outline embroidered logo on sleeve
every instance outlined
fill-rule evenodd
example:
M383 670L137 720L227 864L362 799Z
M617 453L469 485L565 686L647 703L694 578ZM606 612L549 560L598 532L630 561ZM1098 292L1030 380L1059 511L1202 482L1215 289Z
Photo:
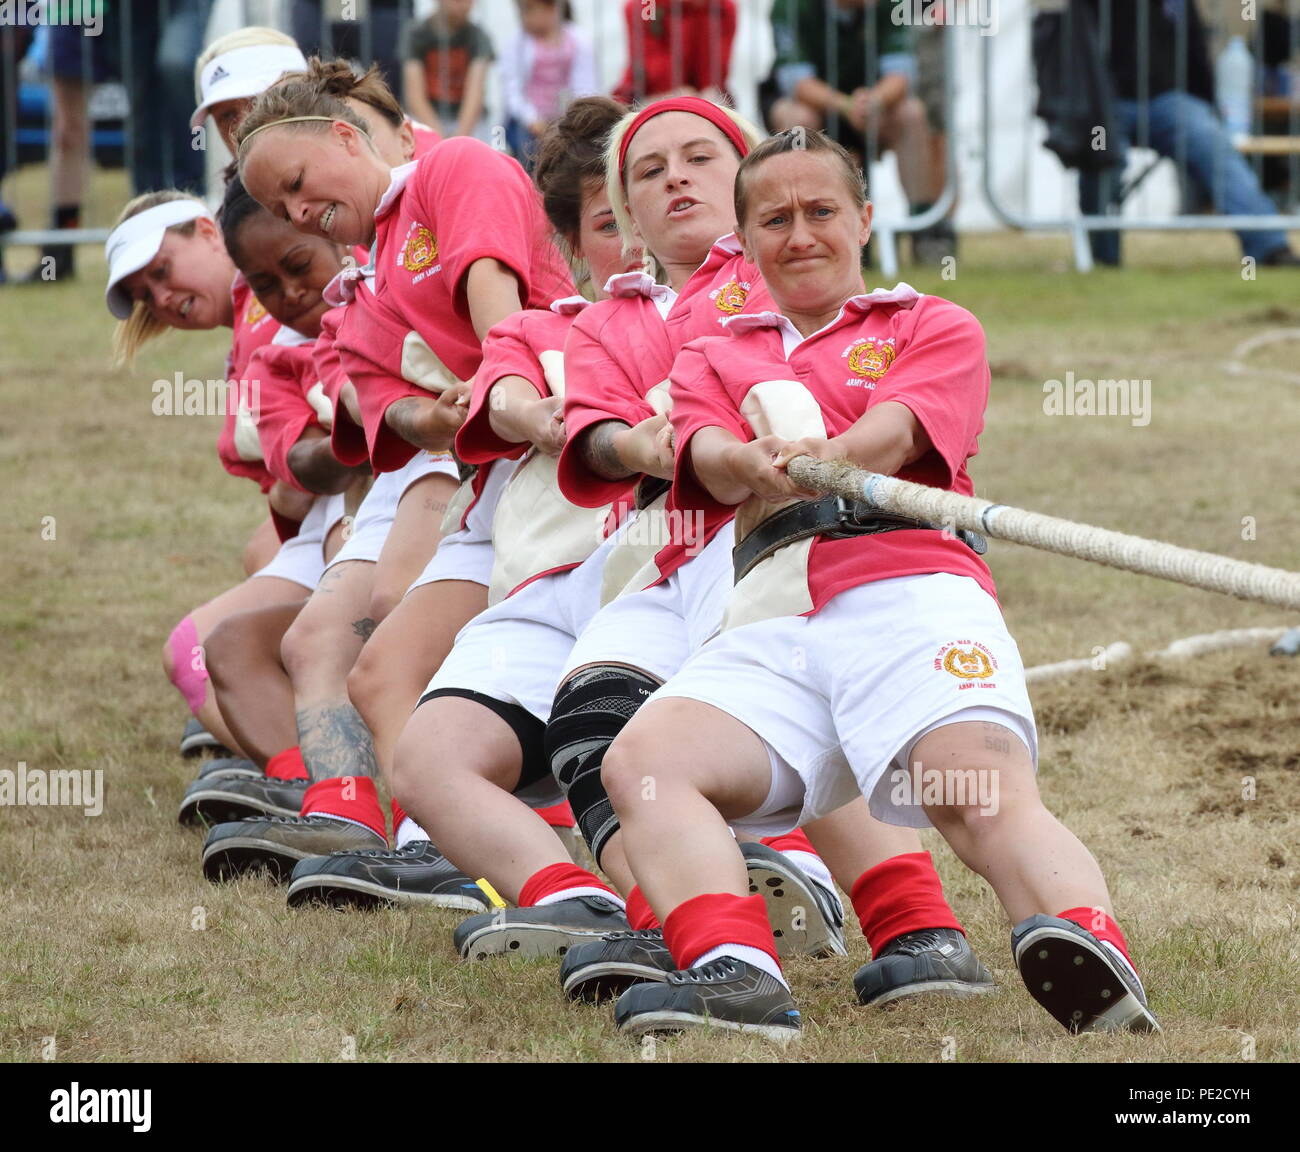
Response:
M859 379L845 380L848 386L873 388L875 382L881 378L895 360L896 352L894 338L880 339L872 337L863 337L852 344L841 354L847 358L849 370ZM860 382L864 379L871 382L865 385Z
M412 222L404 245L398 257L398 263L415 277L416 282L429 272L439 271L437 241L430 229L416 222Z
M246 327L253 328L267 317L268 313L258 298L254 296L250 301L244 315L244 323Z
M734 278L709 294L719 312L729 315L733 315L743 311L751 285L747 282L740 282Z
M935 656L933 666L936 671L943 671L963 681L959 688L996 687L992 678L998 666L996 659L987 647L977 642L969 641L960 641L944 645Z

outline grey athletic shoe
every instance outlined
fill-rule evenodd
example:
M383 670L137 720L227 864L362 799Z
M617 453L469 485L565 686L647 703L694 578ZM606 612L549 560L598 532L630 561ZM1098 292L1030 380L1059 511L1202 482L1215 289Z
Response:
M859 969L854 978L854 986L861 1004L879 1007L908 997L929 993L941 993L963 997L968 997L993 992L996 987L989 972L977 959L963 933L952 928L919 930L899 936L885 946L880 955Z
M1026 919L1013 928L1011 938L1015 962L1030 994L1070 1032L1121 1031L1153 1032L1162 1030L1147 1005L1145 993L1139 980L1115 952L1073 921L1041 914Z
M403 849L371 848L303 859L293 868L286 900L290 908L313 902L338 907L370 908L399 906L428 906L474 911L489 909L492 903L482 889L444 857L428 840L409 842Z
M531 957L564 955L570 948L614 932L629 931L629 926L622 910L610 900L597 896L579 896L548 905L508 909L504 908L470 917L457 926L453 938L455 948L463 959L482 959L493 954L511 954Z
M195 780L204 780L211 781L221 778L243 777L253 779L266 779L265 774L253 761L235 757L204 758L200 763Z
M178 812L178 821L184 825L203 823L211 825L240 820L252 816L298 816L309 781L274 780L264 777L222 776L214 778L200 777L187 788Z
M662 983L638 983L622 994L615 1007L615 1019L619 1032L632 1036L650 1033L676 1032L691 1027L709 1027L757 1034L785 1041L800 1033L800 1015L787 989L769 974L736 959L724 956L707 964L685 971L670 972Z
M808 876L783 854L761 843L742 843L740 847L748 869L750 893L764 896L779 956L805 955L819 958L847 954L843 932L844 910L836 894Z
M661 928L607 934L602 939L576 946L566 954L561 964L560 979L564 993L571 999L593 1002L615 997L637 982L662 981L676 968L671 955L664 942Z
M254 818L220 824L210 830L205 843L202 860L205 877L213 881L226 880L250 871L265 870L276 882L285 882L298 862L309 857L326 856L334 851L381 847L386 842L374 832L360 825L323 816L295 817Z
M225 748L218 739L206 730L197 718L191 717L186 722L179 745L180 754L186 759L201 756L208 752L220 756L230 756L230 750Z

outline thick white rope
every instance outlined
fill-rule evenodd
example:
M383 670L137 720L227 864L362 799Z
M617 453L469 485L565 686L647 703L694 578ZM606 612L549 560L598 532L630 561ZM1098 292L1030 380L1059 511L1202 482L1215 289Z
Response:
M788 470L793 480L803 488L863 501L884 512L921 519L951 531L965 529L1023 545L1286 609L1300 610L1300 573L1269 567L1087 525L862 470L843 461L825 462L805 456L791 460Z
M1269 628L1248 628L1224 630L1182 638L1161 649L1144 653L1148 660L1181 659L1227 649L1272 644L1287 633L1286 627L1277 626ZM1137 655L1132 646L1124 642L1116 642L1102 649L1098 648L1092 656L1038 665L1025 669L1026 681L1031 683L1058 678L1084 671L1102 671L1122 665Z

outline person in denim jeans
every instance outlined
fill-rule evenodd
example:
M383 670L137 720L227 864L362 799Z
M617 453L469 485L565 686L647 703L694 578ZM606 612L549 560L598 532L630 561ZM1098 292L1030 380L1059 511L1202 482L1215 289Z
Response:
M1278 215L1278 209L1263 190L1252 167L1236 148L1213 106L1214 84L1204 32L1195 4L1182 0L1141 0L1133 5L1105 4L1110 13L1108 69L1114 90L1113 112L1121 139L1116 154L1122 159L1118 168L1080 174L1080 208L1087 215L1103 213L1118 191L1126 147L1135 143L1179 162L1202 195L1220 212L1230 215ZM1243 254L1266 266L1293 266L1300 262L1290 248L1283 230L1239 230ZM1101 264L1120 263L1120 233L1095 231L1091 237L1094 258ZM1186 59L1179 65L1178 44L1186 44Z

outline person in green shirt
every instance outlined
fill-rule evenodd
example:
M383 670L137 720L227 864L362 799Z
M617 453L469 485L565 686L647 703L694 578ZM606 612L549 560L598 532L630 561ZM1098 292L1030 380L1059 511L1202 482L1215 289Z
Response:
M886 0L775 0L771 12L776 54L769 90L774 98L764 112L770 131L777 132L798 126L824 131L855 155L868 159L892 150L896 155L901 183L914 215L926 210L941 193L943 179L924 105L916 94L916 64L912 28L893 19L895 4ZM913 251L919 258L923 245L917 244ZM927 263L933 253L925 247Z

